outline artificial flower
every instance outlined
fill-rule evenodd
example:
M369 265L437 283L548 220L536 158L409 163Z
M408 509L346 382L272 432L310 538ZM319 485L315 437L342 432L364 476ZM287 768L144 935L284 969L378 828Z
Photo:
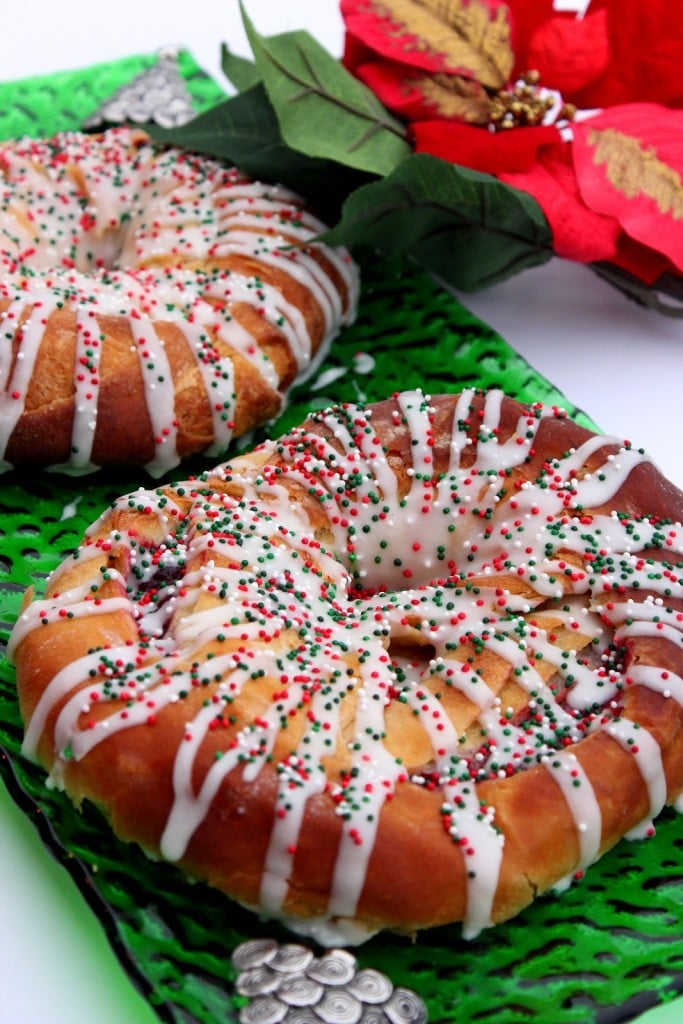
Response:
M506 0L515 27L514 38L517 71L530 67L537 68L545 80L562 90L566 99L584 108L603 107L634 102L652 102L671 107L683 107L683 78L680 73L683 57L683 23L678 5L668 0L586 0L566 4L561 0Z
M683 26L664 0L506 0L341 0L346 29L345 65L374 91L385 106L405 121L415 150L492 175L533 196L540 205L552 230L554 251L562 257L588 263L610 262L650 285L666 274L683 275ZM532 68L535 76L519 79Z

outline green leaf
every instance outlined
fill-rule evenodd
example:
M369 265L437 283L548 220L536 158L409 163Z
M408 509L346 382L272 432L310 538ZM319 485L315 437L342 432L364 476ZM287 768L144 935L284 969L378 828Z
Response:
M276 117L262 85L258 84L243 92L218 104L204 113L184 124L170 128L162 128L153 124L148 127L148 131L158 142L182 147L190 151L215 157L240 166L246 171L246 162L263 163L264 155L284 148Z
M147 126L150 133L159 143L179 146L193 152L208 155L239 167L249 177L268 182L285 184L302 195L328 223L334 223L339 215L342 202L348 193L368 181L367 175L322 159L312 158L288 147L281 138L278 120L262 84L258 84L221 103L184 125L167 129L154 125Z
M367 184L350 195L344 204L340 222L321 237L331 245L366 243L388 257L409 256L449 284L465 291L474 291L502 280L528 267L545 262L552 256L552 234L540 207L530 195L505 185L493 177L452 164L426 154L417 154L406 159L386 179Z
M224 42L221 47L221 68L227 78L239 92L245 91L258 83L261 79L261 75L254 61L232 53Z
M327 159L379 176L387 174L411 152L403 125L387 112L370 90L356 79L308 33L300 31L264 38L259 35L242 7L243 20L256 63L277 116L283 138L289 146L311 157Z

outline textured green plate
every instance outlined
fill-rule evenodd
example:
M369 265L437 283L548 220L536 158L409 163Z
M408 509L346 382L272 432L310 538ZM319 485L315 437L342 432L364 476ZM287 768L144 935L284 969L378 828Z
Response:
M535 1021L563 1024L623 1022L683 991L683 836L673 816L663 816L655 842L622 845L589 871L584 881L558 899L541 899L518 919L465 944L454 927L423 934L415 944L389 936L378 937L358 951L360 963L382 969L397 984L415 988L426 1001L432 1022L519 1024ZM21 730L11 670L3 660L0 671L0 771L12 795L36 825L50 850L68 869L99 918L122 964L163 1021L205 1024L235 1020L243 999L234 994L229 953L244 938L279 932L216 894L188 883L172 867L151 863L135 848L118 843L94 811L76 812L65 797L45 788L43 773L20 757ZM519 398L567 405L565 398L498 337L422 273L406 266L393 267L362 257L363 294L358 321L338 342L317 375L294 393L290 407L271 432L276 433L301 420L308 409L332 402L380 399L395 390L419 386L430 393L472 385L501 386ZM84 529L113 497L141 485L141 474L100 475L87 483L54 475L4 476L0 490L0 641L5 643L26 585L41 587L46 574L77 544ZM0 136L45 132L77 124L121 83L150 65L151 59L142 57L84 71L0 86ZM180 64L198 106L211 102L218 92L185 54ZM204 468L196 461L186 472Z

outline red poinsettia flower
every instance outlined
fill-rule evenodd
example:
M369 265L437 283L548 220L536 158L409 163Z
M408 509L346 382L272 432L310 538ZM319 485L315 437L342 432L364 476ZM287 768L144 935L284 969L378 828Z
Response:
M652 104L633 104L614 107L572 126L572 141L544 148L533 167L519 173L502 172L499 177L511 185L533 194L543 209L552 228L558 255L584 262L609 260L651 285L664 272L683 273L683 183L679 169L683 167L683 110L673 110Z
M561 91L566 99L583 108L603 107L633 102L653 102L672 107L683 107L683 80L680 71L683 54L683 23L678 6L669 0L575 0L508 0L507 5L515 26L516 71L531 67L537 68L545 81Z
M663 0L483 0L341 0L347 33L344 63L375 92L387 107L407 122L414 149L490 174L535 196L549 222L557 255L583 262L608 261L650 284L666 273L683 274L683 34L683 24ZM567 103L579 111L569 124ZM535 78L518 81L532 67Z

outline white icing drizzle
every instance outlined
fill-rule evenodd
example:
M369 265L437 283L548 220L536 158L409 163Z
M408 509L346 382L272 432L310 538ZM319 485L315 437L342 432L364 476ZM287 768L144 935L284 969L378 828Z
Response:
M203 820L223 778L239 764L245 761L251 748L252 729L245 729L233 750L225 752L219 761L215 762L205 777L198 793L194 793L190 782L194 758L212 720L216 718L216 705L212 704L202 709L192 722L187 722L184 742L179 746L173 770L174 802L161 841L161 852L168 860L176 860L182 856L193 833ZM262 746L255 762L258 767L252 770L252 775L257 775L270 752L277 735L277 729L273 723L268 727L259 730L259 738L268 740ZM238 669L232 672L230 678L231 696L237 695L249 675ZM220 662L216 666L217 673L223 667Z
M154 458L146 467L151 475L159 475L178 464L180 460L177 454L176 440L177 430L174 407L174 385L171 368L161 340L156 334L153 324L131 318L130 324L134 342L138 347L140 356L139 362L146 396L146 404L151 421L155 452Z
M683 678L679 675L670 670L664 670L655 666L639 664L631 666L628 673L632 685L642 685L653 691L661 693L663 696L671 698L683 707Z
M69 617L100 615L117 609L131 610L130 600L124 596L119 596L103 598L96 596L96 591L102 581L94 578L80 587L70 589L52 597L41 600L34 600L20 615L14 626L8 646L8 655L11 659L16 648L28 634L40 625L48 625L69 614ZM119 575L112 570L110 574L111 578Z
M680 526L590 511L613 500L642 456L605 438L592 439L544 467L540 477L507 492L507 471L528 461L541 422L555 412L538 407L521 416L509 439L498 437L503 395L488 393L472 442L465 430L475 392L465 392L455 403L448 469L434 475L430 400L417 391L396 396L395 426L410 435L412 463L405 494L372 426L372 412L349 406L315 415L334 440L298 429L217 470L213 477L157 492L142 490L118 500L109 514L143 508L160 539L150 549L101 518L76 558L93 558L94 594L75 588L29 607L14 629L11 652L44 621L57 622L63 609L79 614L129 609L142 639L134 669L119 665L96 675L85 694L76 689L100 656L90 655L54 676L28 726L26 750L34 754L51 707L62 700L56 730L58 777L65 758L79 759L118 730L146 726L150 701L157 716L210 673L209 699L189 716L173 767L173 801L161 842L163 856L180 861L229 773L239 768L246 783L256 781L273 758L277 774L275 807L260 887L260 909L291 924L286 905L299 841L312 800L334 800L340 835L326 915L300 926L324 934L353 932L385 804L411 785L440 793L444 830L462 854L468 888L464 934L470 938L491 923L506 840L494 806L481 806L477 784L542 764L559 786L578 833L578 861L560 888L586 869L600 853L602 820L592 781L571 748L588 734L603 729L633 757L650 797L648 817L630 835L644 835L667 800L660 748L654 735L619 713L622 691L640 684L683 704L683 680L669 667L634 663L622 649L655 635L679 653L683 619L669 599L682 600ZM232 741L196 786L192 781L203 744L221 711L265 679L280 681L264 712L232 734ZM404 766L386 742L392 713L411 715L419 732L420 764ZM127 593L97 604L98 557L122 547L132 567L127 581L109 574ZM305 707L300 736L284 754L277 754L281 724ZM308 514L319 505L329 523L328 548L322 548ZM112 713L84 726L89 704L113 703ZM652 563L639 552L661 547L669 561ZM329 775L328 762L342 756L342 773ZM458 692L463 696L455 720L448 703ZM621 598L624 587L642 592L642 600ZM199 677L176 667L197 661ZM482 657L502 670L482 669ZM222 653L220 636L234 645Z
M301 201L286 189L241 181L236 170L172 149L158 150L139 132L119 127L95 138L68 132L47 141L23 140L0 147L4 173L0 212L0 301L9 304L0 317L0 469L11 468L5 456L15 427L25 412L28 390L48 319L59 310L74 310L77 323L71 456L57 468L73 473L91 472L100 391L98 315L123 317L130 329L138 354L156 453L146 469L155 477L178 465L171 370L154 324L170 320L182 331L207 392L215 436L208 455L222 454L233 436L235 405L233 359L236 352L252 365L281 402L283 397L278 374L253 335L232 316L235 304L246 303L285 338L301 375L311 363L313 344L303 312L275 286L259 279L255 269L248 275L225 269L225 259L244 255L251 268L275 268L305 288L324 314L325 336L317 351L323 353L342 325L352 321L358 296L358 276L347 252L310 242L324 225L301 208ZM342 279L346 293L345 303L332 273ZM12 342L19 343L17 360L12 357ZM213 266L208 272L196 269L201 262Z
M382 806L389 792L393 793L399 779L405 778L405 768L387 749L383 742L384 717L382 704L362 685L357 691L355 731L350 743L353 782L345 792L338 790L338 813L348 817L348 824L344 827L337 854L328 911L331 917L352 918L355 914L365 880L368 864L373 849ZM372 650L373 662L385 669L387 660L386 654ZM369 674L366 661L363 667L363 683Z
M492 925L492 911L504 850L504 835L495 829L495 814L492 808L485 809L481 807L474 785L461 784L457 789L457 804L446 804L450 822L450 834L461 846L467 870L467 899L466 914L463 923L463 937L467 939L475 938L481 930Z
M574 872L557 882L554 887L559 890L567 888L577 874L582 874L597 858L599 853L602 833L602 813L592 785L587 774L573 751L561 751L556 754L548 756L543 762L546 769L557 783L560 789L574 820L579 844L579 861Z
M207 456L218 456L226 450L233 436L233 427L232 412L234 408L235 393L234 366L232 358L218 353L205 326L194 322L185 326L186 341L194 351L196 365L202 377L212 417L214 442L206 451ZM237 321L232 321L231 338L240 329Z
M21 751L29 758L36 758L38 743L45 727L47 717L52 707L73 690L92 672L97 672L102 660L101 652L93 652L72 662L56 674L52 679L49 686L44 690L27 727ZM127 647L113 648L108 654L109 657L118 658L122 657L129 658L131 650Z
M324 756L329 753L329 734L337 735L339 727L339 705L333 705L332 711L326 711L324 705L327 699L318 692L313 697L311 712L319 721L325 716L330 724L328 729L307 733L300 757L293 755L279 768L279 786L276 804L277 809L265 862L260 894L260 901L266 912L275 916L280 915L289 890L289 879L292 874L297 841L303 825L303 817L309 799L325 791L327 783L327 777L323 767Z
M288 274L294 279L310 288L322 310L325 317L327 331L332 329L335 319L343 314L340 298L337 290L331 287L329 279L315 259L309 256L301 249L287 250L291 244L283 235L277 239L280 248L274 250L270 249L256 250L264 265L281 269L285 261ZM241 254L251 258L253 254L253 230L241 231L233 229L230 233L229 239L221 249L221 254ZM253 228L258 228L260 220L256 217L241 220L240 224L247 224ZM276 239L269 238L270 246Z
M17 346L13 370L9 373L8 366L11 360L11 338L0 336L0 347L6 348L2 360L2 373L5 383L0 396L0 471L10 467L4 458L8 441L23 412L24 402L35 365L43 333L45 312L40 302L27 309L26 305L17 301L11 301L0 323L0 329L4 329L14 321L18 324L23 313L25 317L13 336Z
M647 818L627 833L627 838L636 839L642 838L652 831L653 820L661 811L666 803L666 780L662 763L660 747L655 738L643 726L624 718L618 718L609 724L606 729L608 735L619 742L633 757L647 789L649 798L649 812Z
M79 308L77 314L74 380L75 387L74 406L74 418L72 430L71 463L75 472L88 472L96 468L91 460L92 450L96 427L98 407L99 373L102 350L95 313L91 310L86 311Z

